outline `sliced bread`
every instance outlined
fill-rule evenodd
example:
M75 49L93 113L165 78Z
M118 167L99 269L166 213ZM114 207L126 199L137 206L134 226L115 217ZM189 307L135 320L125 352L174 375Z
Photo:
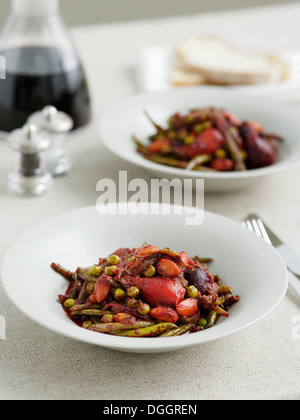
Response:
M284 80L288 78L290 71L289 64L274 56L266 54L248 51L233 45L219 38L208 36L193 36L182 40L177 45L176 52L180 65L176 64L172 72L172 83L176 85L185 84L191 84L194 80L196 85L204 82L209 84L230 85L260 84L265 83L276 83ZM201 82L196 82L198 78Z

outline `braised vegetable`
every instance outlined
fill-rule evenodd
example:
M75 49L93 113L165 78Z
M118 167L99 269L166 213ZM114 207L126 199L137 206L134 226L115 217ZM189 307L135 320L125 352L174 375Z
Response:
M276 162L277 152L277 143L283 141L282 137L264 131L263 127L257 121L248 121L240 122L234 114L213 107L211 108L195 109L185 114L177 113L171 116L164 128L153 121L149 114L144 113L157 131L147 139L149 144L145 145L142 141L133 136L138 152L145 158L156 163L187 170L200 171L226 172L231 171L243 171L270 166Z
M59 295L60 303L70 319L83 328L94 332L129 337L172 337L204 330L215 326L221 316L228 317L230 307L240 300L239 296L233 294L232 288L227 285L222 285L218 276L213 276L206 265L213 260L209 258L190 257L186 252L175 252L166 247L162 249L157 246L145 245L139 248L127 249L121 248L106 258L100 258L99 263L90 267L78 268L72 272L55 263L50 266L70 283L64 295Z

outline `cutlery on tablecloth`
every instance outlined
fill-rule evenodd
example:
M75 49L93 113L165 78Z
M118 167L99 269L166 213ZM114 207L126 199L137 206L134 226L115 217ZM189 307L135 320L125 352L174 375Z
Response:
M254 232L261 237L267 242L271 245L275 247L284 260L286 264L288 269L289 281L289 286L298 297L300 297L300 257L295 254L289 247L285 245L281 239L266 225L260 217L254 214L250 214L244 219L242 223L245 227Z

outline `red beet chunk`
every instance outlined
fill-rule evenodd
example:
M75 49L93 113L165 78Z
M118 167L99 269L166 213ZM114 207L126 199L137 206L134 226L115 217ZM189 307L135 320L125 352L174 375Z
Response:
M178 279L167 279L158 277L150 278L151 279L145 278L136 277L133 281L134 283L140 290L141 295L144 301L152 307L163 306L169 306L175 308L177 304L181 302L184 298L186 290Z
M187 150L189 157L194 157L198 155L207 154L213 154L216 150L220 148L224 145L226 141L223 135L219 130L213 129L209 129L204 131L196 137L195 143L190 146Z

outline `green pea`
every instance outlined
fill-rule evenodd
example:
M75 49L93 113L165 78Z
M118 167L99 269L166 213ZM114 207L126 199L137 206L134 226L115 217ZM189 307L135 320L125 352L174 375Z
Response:
M214 311L210 311L207 319L207 328L210 328L214 326L217 320L217 313Z
M101 322L106 323L112 323L113 321L113 315L111 314L107 314L105 315L101 318Z
M144 303L140 302L137 307L137 312L142 315L147 315L150 311L151 309L149 305Z
M129 307L132 308L136 308L138 305L138 300L134 298L128 298L126 302Z
M138 296L140 292L139 288L135 286L132 286L127 289L127 294L130 298L134 298Z
M193 145L191 144L195 143L195 137L190 135L191 136L186 136L184 139L185 146L186 145Z
M150 266L149 268L144 271L144 273L145 277L150 278L155 276L156 272L156 270L154 266Z
M110 266L114 266L118 264L120 261L120 257L116 255L112 255L108 257L107 262Z
M73 299L68 299L64 302L64 306L67 308L72 308L75 304L75 300Z
M102 266L95 266L90 269L90 273L92 276L99 277L101 274L102 270Z
M195 286L191 285L192 286L188 286L186 290L187 290L187 294L189 298L196 298L198 294L198 290Z
M232 292L232 288L229 286L225 286L227 285L223 286L223 285L219 287L219 294L230 294L234 293Z
M121 300L125 298L125 296L127 296L126 292L122 289L120 288L118 288L114 290L113 295L116 300Z
M115 273L117 269L118 268L114 265L115 266L110 266L105 268L105 273L107 276L111 276L112 277Z

